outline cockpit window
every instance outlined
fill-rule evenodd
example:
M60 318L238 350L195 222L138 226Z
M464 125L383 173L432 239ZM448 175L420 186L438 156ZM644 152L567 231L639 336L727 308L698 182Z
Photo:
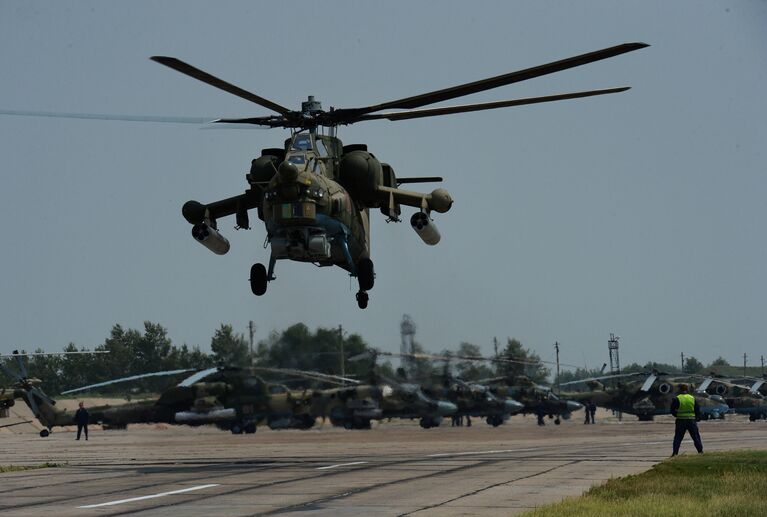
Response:
M310 135L306 134L299 134L295 136L292 145L292 149L297 150L311 150L312 148L311 140Z
M323 157L327 157L328 153L324 143L321 139L317 138L315 141L315 145L319 156Z
M297 165L302 165L306 163L306 158L304 155L300 154L296 154L289 157L288 160L289 163Z

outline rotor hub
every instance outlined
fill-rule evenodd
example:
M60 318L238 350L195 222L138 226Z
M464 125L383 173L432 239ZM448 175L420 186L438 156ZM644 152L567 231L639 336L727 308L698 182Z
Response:
M314 96L310 95L307 101L302 102L301 107L303 115L312 115L319 112L322 112L321 102L315 100Z

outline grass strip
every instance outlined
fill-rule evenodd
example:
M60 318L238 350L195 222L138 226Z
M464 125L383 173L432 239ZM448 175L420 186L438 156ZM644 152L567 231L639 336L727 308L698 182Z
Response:
M62 467L65 465L57 463L47 462L46 463L35 465L5 465L7 466L0 465L0 473L13 472L32 470L47 468L57 468Z
M661 462L648 471L641 474L612 479L603 485L593 488L580 497L567 499L557 504L545 506L524 514L528 517L645 516L652 517L706 517L767 516L767 451L729 451L698 455L680 456Z

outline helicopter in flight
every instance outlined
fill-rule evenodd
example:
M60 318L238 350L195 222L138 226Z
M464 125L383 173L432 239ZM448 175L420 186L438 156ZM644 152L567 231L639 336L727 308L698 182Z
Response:
M247 177L248 187L243 194L207 203L188 201L182 207L183 217L191 224L193 237L212 252L222 255L229 251L230 243L218 230L218 220L234 214L237 229L251 229L249 211L254 210L266 229L265 245L272 247L267 264L256 263L251 266L249 282L252 292L258 296L266 294L268 284L276 279L275 266L280 259L312 263L318 266L338 266L357 278L359 286L355 301L362 310L367 307L376 276L371 255L370 209L379 209L389 222L400 222L402 204L417 209L410 218L410 225L427 245L436 245L441 237L432 218L432 212L444 213L450 210L454 200L446 189L438 188L429 193L401 189L402 184L441 182L442 177L397 177L392 166L379 160L364 144L344 145L336 135L337 127L366 121L386 119L396 121L564 100L623 92L630 87L609 88L518 99L430 108L423 107L576 67L647 47L646 43L625 43L619 45L529 68L392 101L355 108L330 108L327 112L313 96L302 102L300 110L293 110L227 82L174 57L154 56L153 61L272 111L277 114L242 118L221 118L208 122L290 129L290 136L280 148L263 149L260 157L253 159ZM132 116L9 111L0 110L0 114L158 122L202 123L199 117Z

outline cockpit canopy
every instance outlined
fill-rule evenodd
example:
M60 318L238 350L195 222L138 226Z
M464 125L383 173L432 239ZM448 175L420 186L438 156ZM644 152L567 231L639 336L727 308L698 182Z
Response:
M305 170L317 173L321 173L321 161L329 156L328 149L325 142L321 136L307 132L300 132L293 135L291 139L286 140L286 160L297 167L301 171Z

